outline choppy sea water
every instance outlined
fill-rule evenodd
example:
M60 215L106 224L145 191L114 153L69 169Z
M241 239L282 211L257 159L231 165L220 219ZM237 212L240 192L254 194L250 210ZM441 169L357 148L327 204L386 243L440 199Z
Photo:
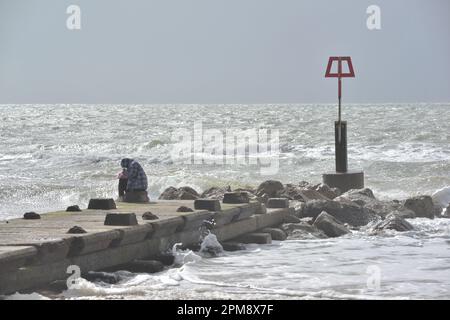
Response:
M139 160L149 175L151 197L155 199L165 187L188 185L201 190L213 185L254 186L267 179L277 179L286 183L302 181L320 182L321 174L334 168L334 126L337 108L333 105L293 105L4 105L0 106L0 220L17 217L30 210L40 212L62 209L75 203L85 207L90 197L116 196L116 176L121 158L127 156ZM114 286L85 282L80 289L65 291L60 298L150 298L173 299L220 298L278 298L282 299L315 298L333 299L352 298L450 298L450 222L444 219L426 220L410 220L416 227L415 231L375 237L359 232L337 239L313 240L291 240L264 246L253 246L244 252L226 253L217 258L198 257L192 253L178 252L189 257L184 264L155 275L125 274L122 282ZM348 122L349 158L350 168L363 168L366 175L366 183L379 198L402 199L415 194L430 194L440 188L450 185L450 133L448 129L450 104L394 104L372 105L345 105L343 116ZM279 129L280 152L275 157L280 169L271 176L262 176L259 166L246 164L193 164L179 161L171 155L175 144L173 134L176 129L185 129L194 135L192 127L200 120L204 129L217 129L225 134L226 129ZM380 274L380 287L373 288L373 274ZM204 152L200 155L207 159L218 158Z

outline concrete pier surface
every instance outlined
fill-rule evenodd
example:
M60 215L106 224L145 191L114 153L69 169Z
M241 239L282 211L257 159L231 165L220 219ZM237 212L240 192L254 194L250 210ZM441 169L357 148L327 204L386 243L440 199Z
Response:
M196 210L189 212L176 212L181 205L194 209L194 200L174 200L142 204L137 204L118 202L115 210L98 210L88 209L78 212L61 211L42 214L40 219L33 220L19 219L0 221L0 294L10 294L43 286L57 280L64 280L68 278L67 268L72 265L78 266L82 273L99 270L124 264L134 260L147 258L169 250L177 243L181 243L185 246L200 243L200 228L205 220L214 219L215 225L211 231L221 241L231 240L243 235L281 224L286 216L293 212L294 208L278 208L266 209L258 202L239 204L220 203L220 211ZM135 213L138 223L130 226L104 225L106 214ZM142 215L149 211L157 216L157 220L143 220ZM75 226L81 227L86 233L68 234L69 229Z

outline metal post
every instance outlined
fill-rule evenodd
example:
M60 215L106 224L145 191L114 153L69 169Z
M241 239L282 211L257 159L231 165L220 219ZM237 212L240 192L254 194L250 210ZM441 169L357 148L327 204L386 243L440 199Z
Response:
M335 121L335 152L336 172L344 173L348 171L347 145L347 125L346 121Z

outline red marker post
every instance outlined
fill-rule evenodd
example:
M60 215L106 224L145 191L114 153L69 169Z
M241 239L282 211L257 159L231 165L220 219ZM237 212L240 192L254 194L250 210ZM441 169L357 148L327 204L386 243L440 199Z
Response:
M323 174L323 182L329 186L339 188L341 192L345 192L351 189L359 189L364 188L364 171L348 171L347 146L347 125L346 121L342 121L341 114L342 82L342 78L355 78L355 73L353 67L352 62L350 57L330 57L328 63L325 75L326 78L338 78L338 99L339 103L338 116L338 121L335 121L335 143L336 171ZM337 61L337 72L331 72L333 66ZM343 73L343 64L346 63L348 67L348 71Z
M338 78L338 120L335 124L335 145L336 167L336 172L347 172L348 168L347 153L347 140L346 131L347 123L341 119L341 109L342 87L342 78L354 78L355 76L354 69L352 64L351 57L330 57L328 63L325 75L326 78ZM343 73L342 63L346 61L348 68L348 72ZM333 66L334 62L337 62L337 73L331 71Z

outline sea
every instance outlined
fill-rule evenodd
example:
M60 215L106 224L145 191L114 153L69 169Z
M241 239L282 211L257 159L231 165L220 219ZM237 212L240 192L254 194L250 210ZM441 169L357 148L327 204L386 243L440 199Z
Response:
M254 188L266 180L278 180L284 183L320 183L322 174L334 170L334 122L338 116L335 104L252 104L112 105L79 105L71 104L31 105L0 105L0 221L20 217L27 211L44 212L64 209L75 204L86 207L90 197L117 197L117 174L120 170L120 160L126 157L136 159L148 174L150 199L156 199L166 187L191 186L199 192L213 186L237 188ZM37 292L30 295L14 294L9 299L320 299L450 299L450 219L419 219L410 219L416 230L400 233L395 231L372 237L365 229L334 239L291 239L266 245L249 245L245 251L223 252L214 257L198 252L174 248L178 263L157 274L135 274L119 270L121 281L114 285L83 280L77 288L68 289L56 295L48 295ZM347 121L347 130L349 169L365 171L365 183L380 200L402 200L415 195L431 194L450 185L450 103L379 104L351 104L343 106L342 120Z

